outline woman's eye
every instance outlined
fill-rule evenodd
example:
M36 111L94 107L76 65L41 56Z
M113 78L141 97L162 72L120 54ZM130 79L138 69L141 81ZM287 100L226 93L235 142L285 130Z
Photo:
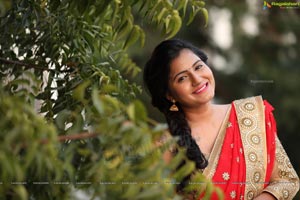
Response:
M186 76L181 76L183 77L179 77L178 80L179 83L185 80L186 78Z
M204 66L202 65L197 65L195 68L195 70L198 70L202 68Z

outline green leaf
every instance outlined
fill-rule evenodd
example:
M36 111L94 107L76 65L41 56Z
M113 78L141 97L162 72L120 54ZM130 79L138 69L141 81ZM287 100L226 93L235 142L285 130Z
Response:
M124 37L129 34L130 30L132 30L133 26L132 22L129 20L127 21L121 26L119 31L118 32L118 36L120 39Z
M159 191L160 191L159 188L160 186L161 188L160 184L156 184L158 185L149 185L151 186L146 188L136 196L136 199L157 199L161 197L161 195Z
M218 199L223 200L224 198L224 192L220 189L222 188L216 187L214 187L215 192L217 193Z
M33 142L30 144L30 148L28 148L28 152L27 152L25 164L25 168L28 168L31 164L33 160L36 153L37 148L38 144L37 142Z
M202 14L204 17L205 22L204 27L207 27L208 23L208 17L209 19L208 14L208 12L206 8L201 8L200 10Z
M195 6L192 6L192 11L190 13L188 20L187 25L191 24L196 14L196 10Z
M28 198L28 194L24 186L20 185L16 185L15 187L14 185L14 190L17 194L18 195L18 199L23 200L27 200Z
M104 114L104 108L103 104L100 99L98 94L98 90L95 88L93 88L92 93L92 98L93 104L97 110L100 114Z
M140 45L142 47L144 47L145 41L146 36L144 31L141 29L139 29L140 35L140 42L141 40ZM135 76L140 70L140 68L134 68L137 69L133 72L133 76Z
M186 176L192 173L195 168L195 163L190 161L186 163L181 167L181 168L174 173L173 177L177 180L181 180Z
M127 113L130 119L137 122L144 121L147 119L147 113L145 107L143 105L140 101L135 100L134 102L129 105L127 109Z
M205 6L205 2L203 1L195 1L195 4L199 7L204 7Z
M206 189L207 182L209 182L203 174L198 171L194 171L191 177L190 182L192 184L188 184L187 187L184 188L184 191L188 193L195 193L196 191L197 196L198 196L203 193Z
M168 39L174 37L180 29L182 24L182 21L177 10L174 10L173 13L173 15L170 22L170 29L171 29L170 33L167 38Z
M82 115L80 114L78 114L74 112L73 114L74 118L71 122L72 123L70 127L68 128L66 133L69 134L74 134L82 132L84 128L84 120Z
M128 37L124 44L124 47L122 48L126 49L137 41L140 36L140 27L136 25L134 25L131 31L131 32Z
M55 117L55 122L58 128L62 130L65 130L65 126L67 122L69 122L70 119L72 115L72 112L69 110L62 110L62 111L58 113L56 119Z
M205 200L209 200L213 192L213 184L211 182L207 182L206 186L205 195L203 198Z
M163 7L162 9L157 16L157 17L158 24L161 22L161 20L163 17L167 12L168 11L167 8Z
M164 23L165 33L169 33L170 31L169 26L171 19L171 15L167 15L164 21Z
M129 184L125 186L123 186L123 187L125 191L123 195L122 194L122 198L125 198L126 199L135 197L139 192L139 187L137 185Z
M183 16L187 15L186 14L187 7L188 3L188 0L181 0L184 2L183 11Z

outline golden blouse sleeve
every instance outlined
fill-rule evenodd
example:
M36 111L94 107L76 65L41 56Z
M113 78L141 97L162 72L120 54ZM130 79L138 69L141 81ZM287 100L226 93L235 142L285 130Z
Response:
M276 156L272 173L270 181L270 183L263 191L271 193L271 194L279 200L292 200L294 196L295 196L299 189L299 178L292 165L282 145L277 136L276 137L276 149L275 154Z

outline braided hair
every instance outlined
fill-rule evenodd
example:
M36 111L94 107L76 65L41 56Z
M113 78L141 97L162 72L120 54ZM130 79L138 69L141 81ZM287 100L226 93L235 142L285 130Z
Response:
M146 64L144 70L143 76L145 85L150 94L152 98L151 102L153 106L158 108L164 115L166 119L171 135L179 138L178 142L177 142L179 146L186 148L186 154L187 158L195 162L197 169L204 169L208 164L208 162L198 146L196 142L192 137L191 133L191 129L185 117L185 115L179 103L176 103L176 106L180 109L176 112L168 110L172 104L166 97L168 90L168 83L170 71L170 66L172 61L179 56L180 52L185 49L189 49L196 55L204 62L207 63L207 58L206 54L199 49L188 42L177 39L173 39L171 40L166 40L160 43L154 50L151 57ZM184 187L186 180L183 180L179 187ZM189 177L184 178L188 179Z

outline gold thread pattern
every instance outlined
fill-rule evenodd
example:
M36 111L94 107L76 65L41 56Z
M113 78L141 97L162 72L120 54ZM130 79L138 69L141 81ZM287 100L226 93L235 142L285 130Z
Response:
M260 138L257 134L253 134L251 137L251 141L255 144L257 145L260 144Z
M281 143L278 138L277 136L276 139L276 157L274 165L274 169L272 173L270 186L269 184L264 190L272 194L278 199L292 200L293 198L296 194L299 189L299 179L295 171L292 166L288 157Z
M255 109L255 105L253 103L249 102L247 103L245 103L244 108L248 111L253 111Z
M254 192L253 191L249 191L247 194L247 198L248 200L252 200L254 197Z
M257 160L257 155L253 152L251 152L251 154L250 152L248 156L250 161L252 162L256 162Z
M263 188L263 184L260 184L262 177L265 177L265 168L264 164L266 163L267 159L264 154L265 150L265 145L260 145L266 140L265 130L264 107L262 97L258 96L234 101L235 106L242 140L246 165L246 179L248 184L245 185L245 189L246 199L252 199L262 192Z
M285 199L287 199L289 196L289 191L285 189L282 191L283 197Z
M259 172L255 172L254 175L254 177L253 178L256 183L258 183L259 182L261 177Z
M236 191L231 191L230 193L230 197L233 199L237 198L236 197Z
M231 105L230 105L220 129L216 140L211 152L211 156L209 158L208 162L208 166L204 169L203 174L205 176L209 179L212 179L213 175L215 174L219 159L221 150L225 135L226 135L226 131L228 127L228 124L232 124L231 123L229 120L230 113L231 109Z
M230 176L228 172L224 172L222 175L223 179L226 181L228 181L230 178Z

